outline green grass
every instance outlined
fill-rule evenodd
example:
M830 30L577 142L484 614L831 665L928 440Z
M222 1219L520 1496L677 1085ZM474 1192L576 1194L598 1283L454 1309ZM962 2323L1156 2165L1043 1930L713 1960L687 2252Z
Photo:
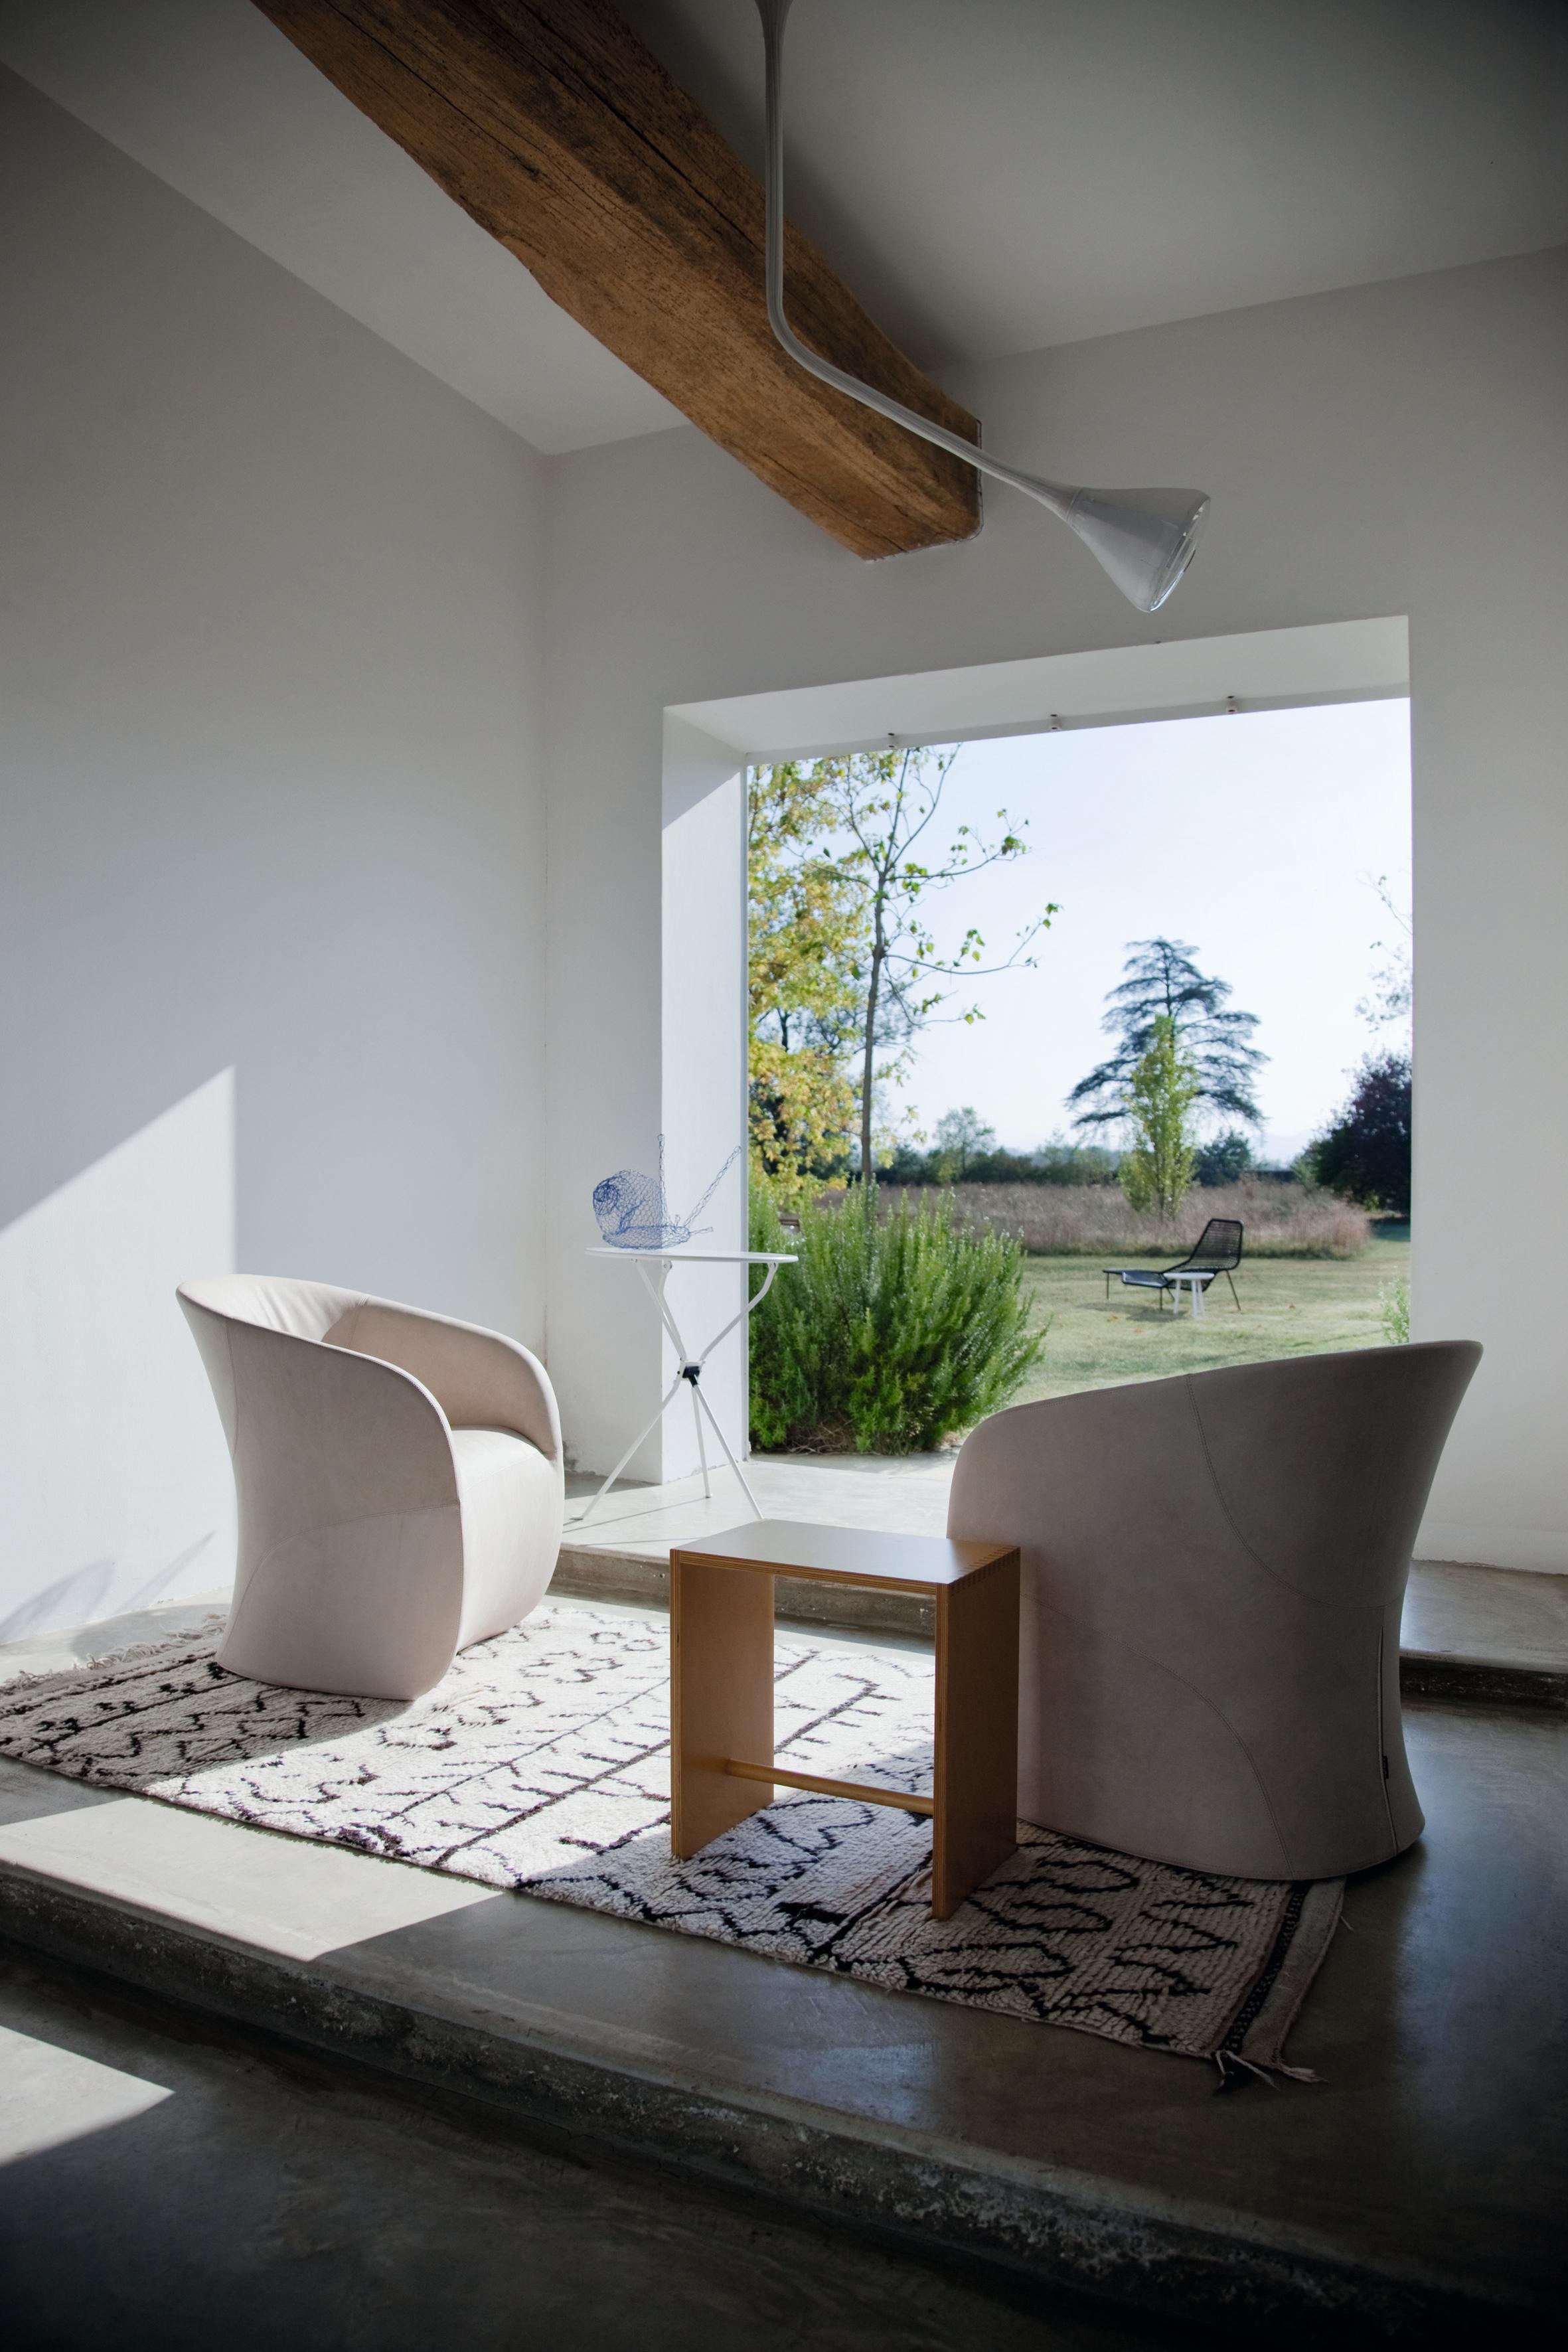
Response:
M1363 1256L1349 1260L1246 1259L1236 1278L1242 1311L1237 1314L1223 1276L1210 1288L1203 1318L1191 1318L1185 1299L1174 1322L1168 1304L1156 1307L1153 1296L1112 1284L1109 1302L1100 1268L1081 1256L1029 1257L1026 1268L1036 1325L1050 1322L1043 1359L1011 1402L1018 1402L1137 1380L1300 1354L1388 1344L1380 1318L1379 1290L1408 1274L1410 1249L1405 1227L1398 1239L1378 1237ZM1105 1263L1170 1265L1171 1259L1108 1258Z

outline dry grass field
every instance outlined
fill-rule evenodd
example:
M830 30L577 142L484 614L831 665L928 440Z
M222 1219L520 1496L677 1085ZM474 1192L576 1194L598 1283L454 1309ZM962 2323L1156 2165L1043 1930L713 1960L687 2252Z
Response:
M1111 1285L1109 1301L1100 1264L1079 1255L1030 1257L1026 1267L1037 1324L1048 1326L1044 1357L1014 1402L1122 1382L1290 1355L1386 1344L1379 1312L1379 1292L1408 1274L1410 1249L1405 1227L1399 1239L1374 1237L1363 1255L1351 1259L1247 1257L1236 1277L1242 1310L1237 1313L1223 1277L1211 1288L1203 1318L1192 1318L1184 1303L1178 1319L1150 1294ZM1107 1253L1105 1264L1169 1265L1173 1252L1160 1257Z
M936 1187L879 1185L879 1200L887 1212L900 1204L951 1198L958 1222L1005 1232L1033 1254L1053 1256L1117 1253L1134 1264L1142 1254L1153 1253L1168 1262L1192 1246L1207 1217L1236 1218L1244 1223L1248 1256L1348 1259L1369 1248L1372 1224L1364 1212L1335 1197L1292 1185L1251 1178L1231 1186L1194 1189L1167 1227L1155 1215L1134 1213L1119 1185L964 1184L945 1194Z

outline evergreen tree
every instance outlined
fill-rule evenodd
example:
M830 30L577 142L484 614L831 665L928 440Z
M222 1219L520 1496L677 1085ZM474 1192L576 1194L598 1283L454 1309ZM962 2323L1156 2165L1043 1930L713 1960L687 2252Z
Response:
M1129 944L1122 982L1108 993L1101 1026L1119 1040L1115 1052L1075 1087L1067 1099L1078 1128L1107 1128L1124 1118L1127 1093L1134 1074L1155 1041L1157 1022L1170 1021L1182 1057L1192 1065L1196 1079L1195 1107L1256 1126L1261 1118L1253 1093L1257 1074L1268 1057L1248 1041L1258 1022L1254 1014L1228 1009L1229 983L1197 971L1191 945L1159 938Z

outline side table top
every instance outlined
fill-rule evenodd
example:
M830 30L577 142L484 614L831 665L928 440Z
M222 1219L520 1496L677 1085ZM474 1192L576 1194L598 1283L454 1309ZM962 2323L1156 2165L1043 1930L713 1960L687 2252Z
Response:
M668 1265L686 1264L718 1264L781 1265L798 1262L798 1254L722 1250L696 1250L684 1246L664 1249L597 1245L587 1248L584 1253L591 1257Z
M710 1564L784 1573L805 1579L921 1591L952 1585L1013 1555L1016 1547L777 1519L764 1519L710 1538L672 1545L671 1559L689 1559Z

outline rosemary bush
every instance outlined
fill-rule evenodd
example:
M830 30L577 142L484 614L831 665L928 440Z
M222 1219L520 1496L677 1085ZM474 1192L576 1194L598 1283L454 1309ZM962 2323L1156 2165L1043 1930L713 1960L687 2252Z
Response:
M1408 1343L1410 1339L1410 1305L1408 1282L1403 1278L1380 1287L1378 1297L1379 1318L1387 1344L1394 1345Z
M751 1325L751 1424L752 1443L760 1448L898 1454L929 1450L1005 1404L1038 1358L1044 1335L1030 1332L1020 1248L1000 1234L970 1232L955 1224L948 1200L879 1215L876 1188L856 1189L841 1206L804 1206L800 1234L785 1233L764 1190L752 1192L751 1247L797 1251L799 1265L784 1267Z

